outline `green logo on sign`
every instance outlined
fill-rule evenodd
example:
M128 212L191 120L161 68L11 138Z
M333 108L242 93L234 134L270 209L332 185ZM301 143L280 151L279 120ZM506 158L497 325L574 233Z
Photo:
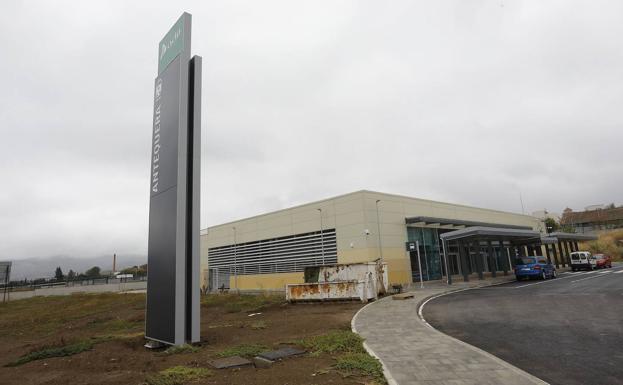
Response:
M184 49L184 15L182 15L161 41L159 47L158 74L160 74Z

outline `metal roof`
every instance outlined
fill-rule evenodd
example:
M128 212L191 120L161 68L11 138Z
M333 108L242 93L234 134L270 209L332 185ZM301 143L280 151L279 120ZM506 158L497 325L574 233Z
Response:
M597 240L598 238L597 236L582 234L569 233L561 232L556 232L548 234L548 237L554 237L560 240L576 240L580 241L589 240Z
M503 224L492 223L473 221L462 220L442 218L429 217L423 216L419 216L415 217L409 217L405 219L406 224L417 224L421 223L425 225L436 224L443 226L475 226L497 228L514 229L518 229L531 230L532 228L528 226L524 226Z
M533 242L540 242L541 238L541 235L539 231L523 229L513 229L498 227L476 226L441 234L440 233L440 238L446 241L467 238L477 238L484 239L488 238L493 239L498 239Z

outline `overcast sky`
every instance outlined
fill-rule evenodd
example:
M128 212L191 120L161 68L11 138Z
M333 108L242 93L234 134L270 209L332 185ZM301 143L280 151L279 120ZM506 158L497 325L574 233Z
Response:
M521 213L520 192L527 212L545 208L559 212L567 206L577 209L596 203L623 203L623 3L619 1L327 1L167 2L91 1L4 1L0 5L0 260L61 255L84 257L112 254L146 254L153 82L156 75L158 42L185 9L193 15L192 52L204 57L202 124L202 227L362 189L375 190Z

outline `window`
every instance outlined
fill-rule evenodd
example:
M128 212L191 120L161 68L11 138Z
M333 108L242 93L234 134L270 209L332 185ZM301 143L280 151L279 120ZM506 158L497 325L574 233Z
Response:
M536 258L522 257L516 259L516 265L521 265L532 264L536 263Z
M336 229L326 229L322 233L319 231L237 244L211 248L208 251L208 268L227 271L232 275L240 275L263 274L293 272L303 272L305 267L337 263Z

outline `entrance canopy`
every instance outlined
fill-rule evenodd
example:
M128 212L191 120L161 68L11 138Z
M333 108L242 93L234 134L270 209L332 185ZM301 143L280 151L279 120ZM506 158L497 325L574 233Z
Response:
M527 244L540 243L541 241L541 235L539 231L524 229L514 229L499 227L476 226L441 234L440 238L444 241L463 240L461 241L478 240L486 241L489 240L500 240L509 241L515 243Z
M479 226L500 228L513 229L521 229L530 230L530 227L514 225L501 224L473 221L462 220L432 217L420 216L415 217L407 217L405 221L407 225L430 226L439 227L449 229L460 229L468 227Z

